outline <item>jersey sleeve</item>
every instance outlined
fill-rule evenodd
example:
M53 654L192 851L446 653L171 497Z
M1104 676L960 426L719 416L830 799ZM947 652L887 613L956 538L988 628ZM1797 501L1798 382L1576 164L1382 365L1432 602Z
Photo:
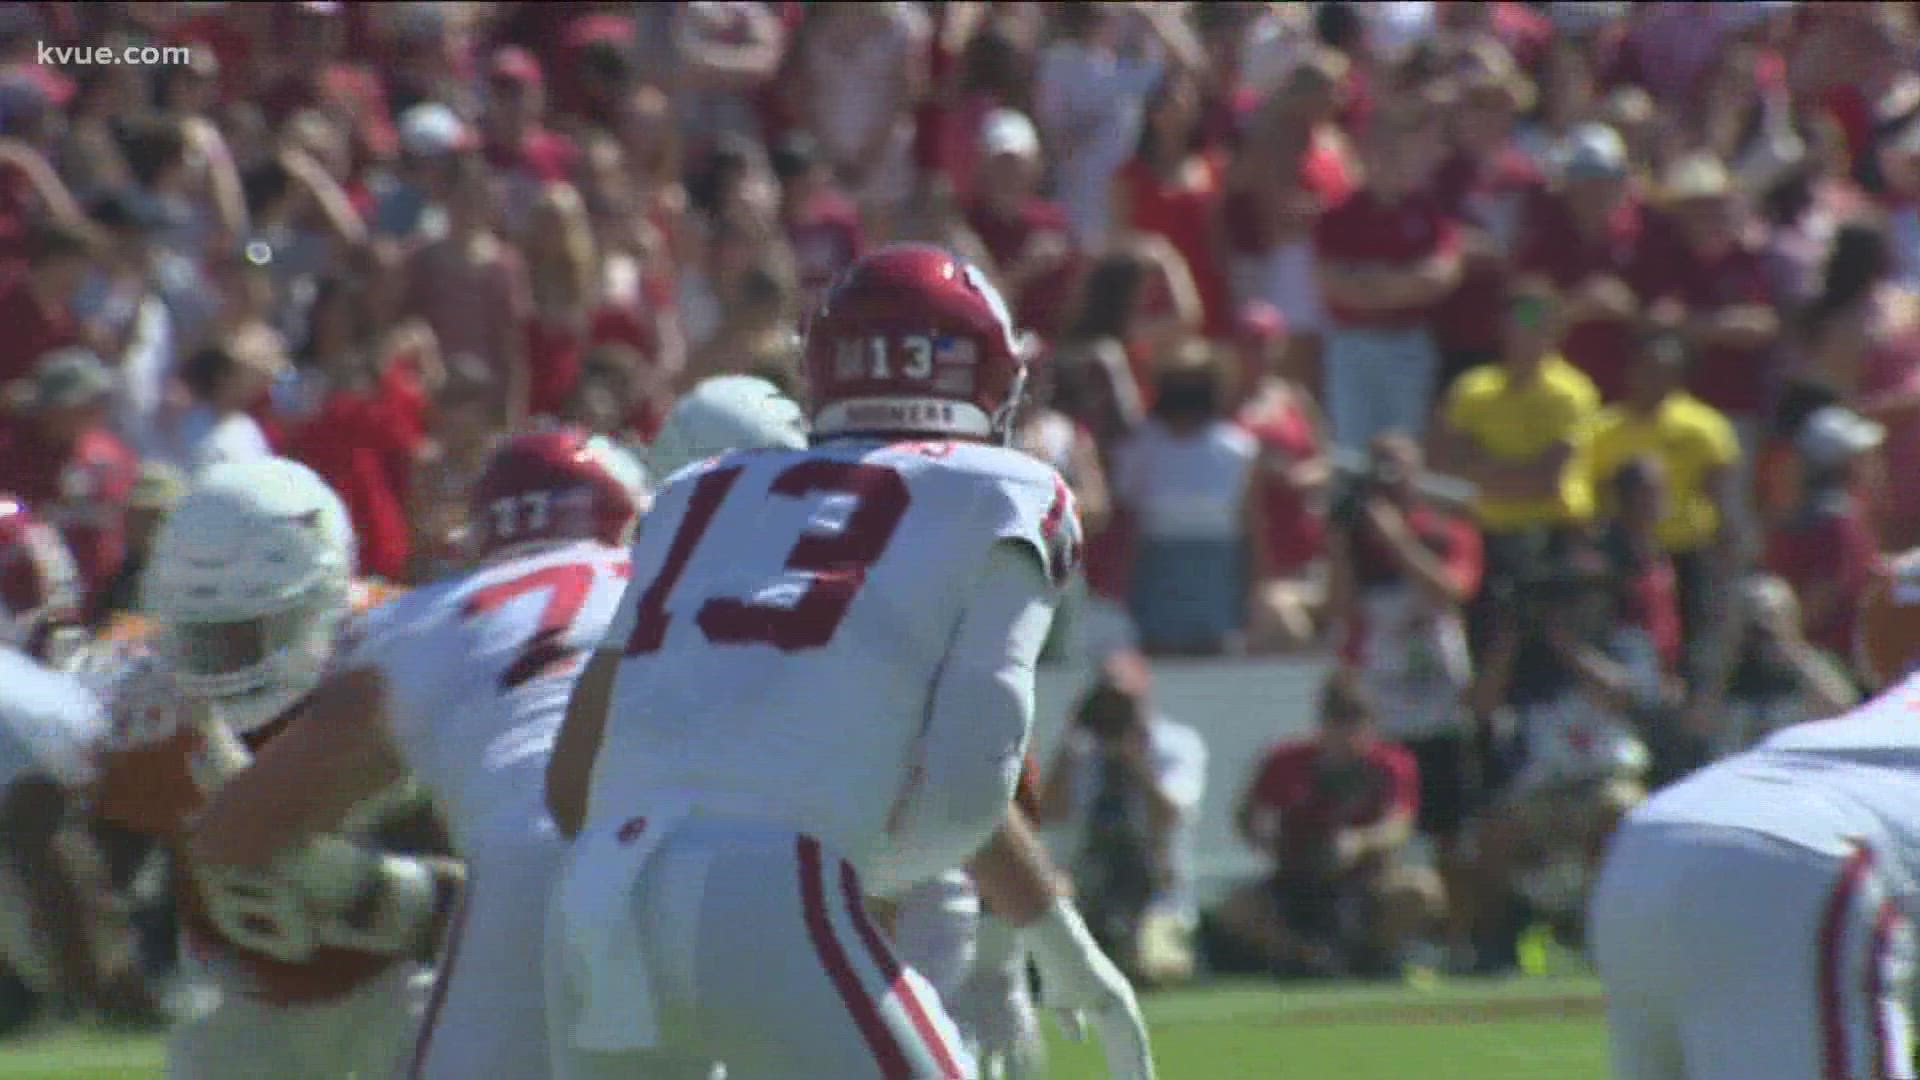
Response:
M1084 543L1084 536L1075 498L1062 477L1050 468L1039 466L1032 477L1023 476L1002 483L1006 498L995 539L1015 542L1031 548L1053 589L1062 590L1080 567Z
M459 659L441 646L440 635L420 632L424 624L445 616L445 603L434 594L415 593L395 603L357 613L343 642L343 670L369 669L380 673L389 706L388 720L396 729L411 726L432 715L449 684L461 678Z

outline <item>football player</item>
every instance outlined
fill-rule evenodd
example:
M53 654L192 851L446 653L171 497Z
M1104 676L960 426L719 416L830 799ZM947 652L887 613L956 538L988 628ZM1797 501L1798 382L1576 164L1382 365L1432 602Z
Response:
M1743 753L1723 759L1654 794L1627 816L1608 849L1588 920L1594 958L1608 991L1608 1017L1615 1075L1626 1080L1778 1080L1807 1078L1913 1077L1914 919L1920 903L1920 680L1908 673L1919 656L1895 611L1901 602L1897 586L1875 600L1884 607L1864 629L1862 648L1894 682L1882 695L1833 719L1788 726Z
M1022 350L1003 301L978 270L938 248L899 245L863 257L839 280L809 327L805 363L812 397L812 448L730 454L683 471L662 490L633 551L633 579L609 634L577 684L548 769L546 794L557 825L576 839L562 870L549 920L548 995L556 1076L701 1075L718 1059L733 1077L973 1076L973 1066L937 996L892 953L867 907L867 894L891 895L972 859L988 902L1030 928L1044 983L1139 1032L1133 1001L1068 906L1040 887L1038 847L1008 809L1031 726L1034 664L1081 545L1071 494L1050 467L1004 447L1025 378ZM1143 1034L1136 1035L1133 1075L1150 1075Z
M58 534L35 518L17 498L0 493L0 967L11 969L37 994L65 993L96 1005L118 1020L156 1020L160 1012L137 965L125 912L109 896L103 859L82 822L96 776L90 754L105 727L98 701L78 678L49 669L42 662L59 658L78 631L78 576Z
M417 1040L409 1076L454 1080L481 1076L540 1077L548 1068L543 988L538 977L550 879L562 850L540 795L547 756L581 660L603 636L627 580L629 533L648 497L637 469L605 440L564 428L513 438L493 452L470 498L472 572L405 596L369 617L356 643L281 737L212 799L199 821L192 849L203 863L255 868L336 826L354 805L407 775L417 776L443 809L472 876L443 955L438 986ZM735 446L803 446L800 408L764 379L726 376L701 383L675 404L648 459L664 471Z
M354 605L353 540L345 507L323 481L303 466L278 458L210 466L160 529L143 582L145 606L155 622L149 640L127 644L128 655L105 688L110 737L103 759L98 813L183 853L188 824L207 798L283 731L330 661ZM364 811L344 834L328 836L258 871L233 871L175 858L176 904L187 961L208 975L219 993L215 1007L175 1028L168 1047L168 1075L188 1080L273 1077L320 1080L392 1074L403 1058L430 981L416 958L427 954L457 895L462 872L448 860L383 854L371 848L382 814Z

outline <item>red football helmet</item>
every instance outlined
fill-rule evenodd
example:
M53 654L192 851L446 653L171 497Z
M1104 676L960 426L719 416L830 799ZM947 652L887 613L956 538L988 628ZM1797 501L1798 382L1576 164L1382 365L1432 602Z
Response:
M38 520L17 497L0 491L0 645L11 646L49 661L59 659L51 654L56 641L81 622L81 591L78 570L63 540L52 527Z
M469 547L475 558L486 558L526 545L584 539L615 545L624 544L637 517L649 501L641 468L609 441L576 428L564 427L515 436L496 448L475 484L470 501Z
M1000 294L981 271L951 253L933 246L905 244L886 247L854 262L833 285L808 329L805 353L814 435L891 434L1000 440L1006 437L1025 384L1025 345Z

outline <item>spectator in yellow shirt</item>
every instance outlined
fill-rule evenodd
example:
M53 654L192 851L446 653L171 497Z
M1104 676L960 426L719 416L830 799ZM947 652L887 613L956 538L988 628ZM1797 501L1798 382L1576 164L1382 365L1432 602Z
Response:
M1449 389L1438 453L1443 468L1478 486L1475 511L1485 536L1488 582L1514 579L1553 550L1592 517L1593 497L1587 470L1582 465L1585 436L1601 405L1598 392L1588 377L1557 353L1564 322L1559 297L1544 280L1517 282L1508 298L1503 359L1464 372Z
M1710 625L1717 567L1731 569L1739 553L1733 526L1740 446L1730 419L1684 391L1688 354L1680 338L1661 332L1645 339L1629 375L1629 393L1622 402L1603 411L1594 425L1586 454L1591 478L1611 477L1626 462L1645 455L1659 462L1668 484L1666 509L1655 536L1674 562L1690 666L1698 666L1704 629ZM1596 481L1595 490L1609 490ZM1612 507L1601 505L1603 515Z

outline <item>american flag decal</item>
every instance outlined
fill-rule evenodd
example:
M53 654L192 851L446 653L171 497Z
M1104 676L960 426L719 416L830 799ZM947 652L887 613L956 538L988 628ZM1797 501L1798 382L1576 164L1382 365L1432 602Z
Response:
M1050 574L1056 587L1063 587L1080 565L1082 549L1081 527L1071 491L1056 473L1053 497L1041 524L1042 539L1045 543Z

